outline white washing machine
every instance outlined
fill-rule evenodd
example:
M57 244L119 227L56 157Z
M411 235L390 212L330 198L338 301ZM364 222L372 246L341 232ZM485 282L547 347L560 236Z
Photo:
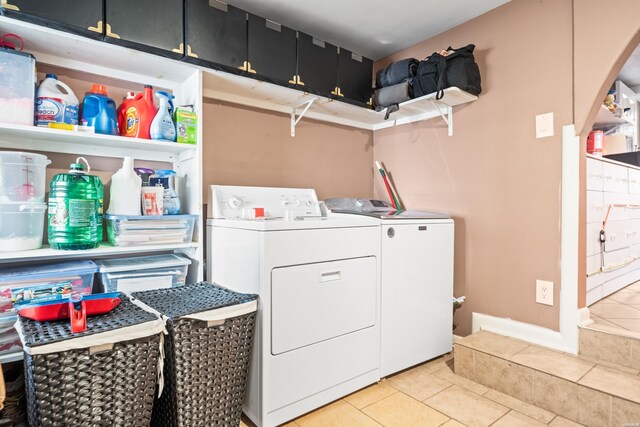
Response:
M252 353L248 391L243 410L257 426L276 426L370 384L380 380L379 261L380 251L379 220L362 216L344 215L323 216L314 190L277 188L211 186L210 217L207 222L208 240L207 279L237 291L259 294L259 305L255 337Z
M454 222L448 215L428 212L406 211L397 211L385 202L377 200L343 198L324 200L330 212L352 214L356 216L376 218L381 229L381 368L381 376L383 377L452 351L452 317L454 250Z

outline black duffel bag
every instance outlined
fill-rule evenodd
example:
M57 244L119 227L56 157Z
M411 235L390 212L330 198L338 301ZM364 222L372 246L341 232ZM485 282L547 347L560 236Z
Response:
M444 89L454 86L474 95L478 95L482 92L480 74L478 66L475 61L473 53L476 45L470 44L466 46L458 49L448 48L449 55L445 56L435 52L419 64L413 83L414 96L419 97L436 92L436 99L441 99L444 95Z
M395 85L410 80L415 76L419 61L414 58L409 58L394 62L383 69L377 71L376 76L376 86L378 89Z

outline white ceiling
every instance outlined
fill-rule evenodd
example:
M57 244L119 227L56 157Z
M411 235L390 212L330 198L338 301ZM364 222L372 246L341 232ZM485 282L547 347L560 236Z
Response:
M408 47L467 21L509 1L510 0L225 0L230 4L257 15L312 35L327 42L338 45L375 60L379 59Z

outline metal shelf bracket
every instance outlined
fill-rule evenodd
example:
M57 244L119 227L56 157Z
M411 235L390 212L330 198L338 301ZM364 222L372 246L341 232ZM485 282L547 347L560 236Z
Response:
M296 126L300 120L305 114L314 102L320 98L314 98L305 102L294 107L291 114L291 136L295 138L295 132ZM296 118L296 112L299 108L304 106L304 108Z
M445 122L448 126L448 136L453 136L453 106L446 106L446 113L440 107L441 103L434 99L430 99L430 101L433 106L438 112L441 117Z

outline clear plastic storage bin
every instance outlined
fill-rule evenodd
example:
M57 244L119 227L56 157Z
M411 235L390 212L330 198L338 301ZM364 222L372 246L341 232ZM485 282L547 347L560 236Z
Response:
M36 77L35 58L31 55L26 53L0 47L0 122L12 124L29 125L34 125L35 109L35 99L37 78Z
M131 292L180 286L185 284L188 267L191 263L191 260L183 256L171 254L120 259L113 259L97 261L101 290L105 292Z
M16 202L12 203L0 203L0 252L29 250L41 248L42 244L45 213L48 205L42 203L34 204Z
M69 299L73 293L82 294L91 294L94 275L97 271L97 265L91 261L73 261L69 262L37 266L19 267L3 269L0 273L0 303L9 299L14 307L18 307L22 304ZM10 307L5 304L1 308L6 310Z
M105 215L109 242L115 246L163 245L172 244L191 243L192 239L194 227L197 215L134 216L110 215Z
M16 202L43 203L45 200L46 184L46 167L52 162L44 155L27 152L18 152L0 151L0 203ZM0 95L0 103L2 102L1 93Z

